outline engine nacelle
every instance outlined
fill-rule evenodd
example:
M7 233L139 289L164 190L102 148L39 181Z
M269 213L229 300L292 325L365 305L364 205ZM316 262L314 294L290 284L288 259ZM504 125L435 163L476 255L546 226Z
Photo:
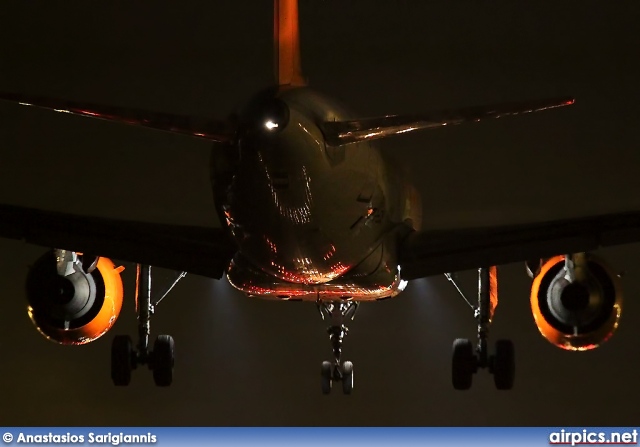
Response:
M125 267L115 267L112 261L104 257L97 258L97 262L85 262L84 267L80 257L76 253L63 250L53 250L40 257L31 268L27 276L26 288L29 305L28 310L29 316L39 332L49 340L66 345L76 345L85 344L95 340L107 332L114 324L122 308L123 294L123 287L120 273Z
M573 278L567 269L564 256L558 256L548 259L541 267L533 282L531 290L531 307L536 324L542 335L553 344L563 349L577 351L594 349L610 338L618 325L621 313L622 295L622 288L620 280L602 260L590 254L579 254L573 256L584 256L584 262L577 261Z

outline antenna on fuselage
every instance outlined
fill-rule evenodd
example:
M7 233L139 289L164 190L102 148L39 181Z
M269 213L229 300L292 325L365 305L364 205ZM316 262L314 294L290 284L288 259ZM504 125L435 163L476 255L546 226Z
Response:
M306 82L302 75L300 59L300 45L298 19L298 4L297 0L274 0L274 62L275 78L278 85L303 86Z

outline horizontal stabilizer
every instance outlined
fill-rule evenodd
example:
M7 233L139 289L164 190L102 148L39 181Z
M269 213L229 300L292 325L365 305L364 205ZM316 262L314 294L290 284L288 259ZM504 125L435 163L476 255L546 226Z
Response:
M69 101L44 97L0 92L0 100L10 101L26 106L31 106L87 117L118 122L130 125L146 127L174 133L184 134L219 142L227 142L232 140L235 132L234 126L230 122L198 118L189 116L161 113L136 109Z
M322 128L326 141L329 145L336 146L366 140L372 140L417 130L428 129L444 126L479 121L485 119L502 117L546 110L573 104L575 99L568 97L556 99L473 107L411 115L394 115L345 121L324 122Z

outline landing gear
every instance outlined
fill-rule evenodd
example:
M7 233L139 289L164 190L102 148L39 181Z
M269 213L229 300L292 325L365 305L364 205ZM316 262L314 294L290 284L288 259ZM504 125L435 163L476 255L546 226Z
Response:
M354 383L353 368L353 363L350 361L345 361L342 366L342 376L343 394L351 394L353 387Z
M473 351L473 347L471 341L467 339L455 339L453 346L452 371L452 380L454 388L458 390L469 390L472 384L473 375L477 370L477 360Z
M174 341L172 337L168 335L159 335L156 339L154 346L151 365L154 381L157 386L167 386L171 385L173 378L174 356Z
M165 387L171 385L173 379L174 353L174 339L169 335L158 335L154 343L153 351L149 350L150 322L156 306L185 275L185 272L180 273L173 283L163 294L160 298L152 302L151 297L151 266L138 264L136 274L136 308L138 320L138 342L135 350L131 338L127 335L118 335L113 339L111 353L111 376L113 383L117 386L126 386L130 384L132 371L139 365L146 365L152 370L155 385Z
M502 390L508 390L513 387L515 372L515 367L514 344L509 340L498 340L495 345L495 354L491 357L490 370L494 377L494 382L497 389Z
M334 358L333 362L326 361L322 362L321 369L321 388L323 394L330 394L332 388L333 382L342 382L343 394L351 394L354 385L353 362L347 361L341 364L342 343L344 338L348 332L348 328L344 324L345 321L353 320L359 303L347 301L340 301L338 302L317 302L318 308L323 320L329 320L331 324L327 330L331 342Z
M469 390L472 384L473 375L480 369L488 368L489 372L493 375L496 388L500 390L508 390L513 387L515 372L515 360L513 343L509 340L498 340L495 345L495 355L489 355L488 344L488 338L489 328L494 309L497 305L497 267L479 269L479 286L477 307L473 305L466 299L450 274L446 274L447 279L452 282L458 291L474 310L474 314L478 327L477 343L474 351L471 340L465 339L456 339L453 344L452 369L452 382L455 390Z
M134 353L132 342L130 337L126 335L117 335L113 340L111 350L111 376L113 381L116 386L126 386L130 384L132 371L135 367L135 351Z
M322 394L330 394L332 387L332 381L333 371L332 373L333 368L331 362L327 361L323 361L321 367L321 376Z

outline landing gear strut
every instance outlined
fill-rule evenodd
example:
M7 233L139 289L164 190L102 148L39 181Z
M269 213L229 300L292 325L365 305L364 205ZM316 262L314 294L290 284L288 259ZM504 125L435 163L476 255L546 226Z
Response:
M477 342L474 353L472 342L467 339L456 339L453 344L452 373L452 380L454 388L458 390L466 390L471 387L473 375L481 368L488 368L493 375L496 388L500 390L510 390L513 386L515 371L514 346L510 340L498 340L495 345L495 354L489 356L488 341L489 329L494 308L497 304L497 271L496 267L478 269L479 280L478 287L478 303L475 307L466 299L450 274L445 275L454 285L458 291L474 310L474 316L477 322Z
M154 382L158 386L170 386L173 378L174 354L174 339L169 335L158 335L153 346L153 351L149 349L151 318L157 305L186 274L185 272L180 273L171 286L158 299L151 301L151 266L138 264L136 272L136 308L138 323L138 342L135 350L131 338L127 335L118 335L113 339L111 353L111 376L115 386L126 386L130 384L132 371L139 365L146 364L153 373Z
M321 369L321 388L323 394L330 394L332 387L334 381L342 382L343 394L351 394L354 384L353 363L349 361L341 363L342 345L343 339L348 334L348 329L343 322L353 320L359 303L347 301L331 302L318 301L317 306L323 320L328 320L331 324L327 330L329 335L334 357L333 362L327 361L322 362Z

